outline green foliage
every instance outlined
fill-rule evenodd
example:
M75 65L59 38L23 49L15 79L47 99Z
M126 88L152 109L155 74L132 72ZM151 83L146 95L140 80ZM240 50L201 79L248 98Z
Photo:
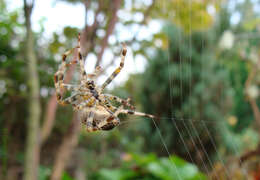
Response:
M158 50L155 56L151 57L146 70L142 75L137 75L130 78L126 86L129 90L130 94L134 94L134 99L140 102L143 111L157 115L159 118L158 125L169 149L173 149L178 154L180 154L187 159L191 160L186 151L191 152L192 156L199 151L203 152L199 145L195 151L191 145L191 149L185 147L186 144L199 144L201 139L203 139L203 144L207 144L207 153L211 154L214 150L212 146L212 141L207 133L212 137L214 142L218 144L222 140L217 138L219 133L227 133L228 129L226 128L221 132L218 130L221 125L225 123L225 119L228 114L232 101L233 93L229 83L229 75L225 68L222 67L217 60L214 52L211 47L214 46L214 36L206 32L196 32L190 35L186 35L179 29L174 26L169 26L165 28L169 38L169 51ZM146 144L147 149L159 150L162 146L158 131L154 126L153 122L145 120L139 128L146 134ZM184 139L185 145L183 143L182 139Z
M206 176L199 172L196 166L186 162L183 160L175 156L171 156L168 158L157 158L154 154L150 154L142 155L133 154L129 155L129 159L125 160L121 167L116 169L102 169L91 178L98 180L108 180L112 179L117 180L128 180L132 179L147 180L176 180L180 179L187 180L196 180L198 179L205 180Z
M241 57L237 56L238 55L234 52L227 52L229 53L225 53L225 56L221 58L225 66L229 70L231 83L234 91L234 103L232 109L232 114L239 118L238 119L237 123L231 128L233 129L237 132L242 130L246 128L252 123L253 119L253 115L251 112L251 108L249 104L245 101L244 92L244 88L246 80L248 75L248 71L247 62L243 61Z
M26 105L25 107L27 93L23 89L25 82L25 78L24 74L26 73L25 63L22 59L19 52L22 47L22 42L21 38L23 30L22 24L18 21L19 17L19 9L12 12L8 12L4 3L6 2L0 1L0 59L0 100L0 132L1 136L0 143L0 159L1 169L1 173L6 174L8 170L10 161L13 160L20 164L21 162L18 156L23 153L20 151L16 151L11 159L10 149L10 145L15 141L17 145L15 149L24 149L18 145L20 140L23 139L22 132L25 126L22 119L18 118L19 116L22 117L26 116ZM18 128L10 128L12 123L16 123Z
M202 1L196 0L190 1L192 0L170 0L168 1L158 1L155 3L155 7L152 12L153 16L159 18L166 19L182 28L184 32L189 33L193 32L194 31L204 30L208 29L213 25L214 19L213 15L209 13L208 8L209 6L217 11L219 10L219 6L222 4L222 0L217 1L211 0L206 0Z
M44 166L40 166L39 169L38 180L49 180L50 178L51 173L51 169L48 167ZM61 180L74 180L67 172L63 172Z
M51 169L44 166L40 166L39 168L39 172L38 179L41 180L47 180L51 173Z
M236 122L230 128L236 132L241 132L241 130L246 130L254 121L254 115L252 111L252 108L248 102L246 97L246 93L245 84L250 72L255 65L257 57L258 56L256 52L259 51L260 42L260 38L257 34L257 22L260 16L253 12L253 3L249 1L244 1L243 3L239 3L234 7L236 11L240 13L241 17L241 20L237 26L231 26L229 17L233 14L226 8L223 8L220 12L218 23L216 23L215 30L220 37L227 29L231 32L235 38L235 41L231 49L225 49L218 52L218 57L223 65L229 72L231 85L232 85L234 93L234 101L231 113L236 118ZM254 78L252 86L257 84L257 77L259 74ZM257 103L260 102L258 98Z

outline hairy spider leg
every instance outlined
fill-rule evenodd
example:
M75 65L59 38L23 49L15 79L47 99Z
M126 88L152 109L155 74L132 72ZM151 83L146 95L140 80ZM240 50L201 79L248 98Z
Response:
M72 49L67 51L63 54L62 59L62 63L59 68L57 72L55 73L54 77L54 81L56 90L56 94L57 98L59 104L64 105L68 104L68 101L64 101L64 98L62 98L62 89L68 90L69 89L76 89L78 88L77 85L69 86L71 85L64 84L64 75L67 67L73 64L75 64L78 62L76 61L72 61L68 63L66 63L66 57L73 52L75 48Z
M107 99L108 98L108 94L101 96L99 104L106 109L106 111L110 113L112 115L107 118L111 120L109 121L113 120L110 118L118 119L114 121L116 122L114 123L118 124L120 121L117 117L117 116L119 113L122 108L123 110L123 106L126 104L122 104L121 102L121 104L118 108L113 106ZM127 100L123 100L125 101L128 103L129 103L130 99L129 97ZM104 123L106 122L110 122L106 120L105 119ZM122 100L124 99L120 99Z
M81 94L75 94L71 96L66 98L63 100L63 104L73 104L79 99L77 97Z
M85 81L87 81L87 76L84 66L85 62L81 53L81 42L80 44L81 36L79 32L78 37L78 44L77 48L78 52L78 56L80 68L81 79Z
M119 110L121 111L117 114L122 114L120 113L125 114L140 116L144 117L153 118L153 119L157 117L156 116L149 114L144 113L131 110L121 109L123 110Z
M123 109L124 105L120 105L118 108L111 105L109 101L106 100L106 97L104 97L103 96L102 101L99 102L99 106L100 105L105 108L105 109L109 114L110 112L110 116L109 116L104 120L101 121L96 125L98 130L110 130L119 125L120 123L120 118L119 120L118 116L121 112ZM129 99L128 99L127 102L131 100Z
M91 79L95 80L101 73L102 72L102 68L99 66L98 65L95 69L94 73L88 74L87 75L88 78Z
M106 102L108 101L102 102L103 101L99 102L99 106L100 105L106 109L106 111L112 115L114 114L114 110L117 108L113 107L109 102Z
M115 112L117 108L112 105L109 101L105 100L105 104L104 104L110 111L111 112Z
M96 109L96 102L94 105L87 110L88 111L88 115L87 118L84 118L82 119L84 124L86 124L86 130L89 132L91 132L99 130L109 130L107 129L111 127L111 121L101 120L100 122L98 121L94 122L94 119L95 113L94 113ZM117 121L113 122L116 125L112 125L112 128L118 125L120 121L119 120L118 118L113 116L113 112L110 112L110 111L106 109L106 110L112 115L108 117L112 117L114 119L118 119ZM101 106L105 108L105 107L101 105Z
M120 113L123 108L123 105L119 106L117 110L110 116L108 117L104 120L97 124L97 128L100 130L108 130L112 129L120 124L120 119L117 117L119 113Z
M90 110L90 111L86 120L86 129L88 132L92 132L97 130L98 129L93 126L94 113L95 107L91 107Z
M62 88L66 89L68 91L78 91L79 90L79 86L77 85L69 84L65 84L63 83L61 84Z
M119 103L132 109L135 109L135 107L128 102L130 102L130 98L129 98L126 100L120 98L116 96L108 94L105 94L103 95L111 101L115 101Z
M129 106L133 107L133 106L129 104L130 98L129 98L126 100L124 100L118 97L112 95L106 94L103 96L101 96L101 100L99 103L100 105L106 109L106 111L110 113L112 115L110 116L109 116L104 120L100 122L97 124L97 128L100 130L108 130L112 129L120 124L120 120L117 116L120 114L123 109L123 107L128 105ZM107 99L113 100L117 100L121 105L117 108L112 105L111 104Z
M82 102L76 106L75 105L75 110L81 110L86 107L93 108L91 107L95 106L96 102L96 100L93 96L89 96L88 98L83 100L83 102Z
M112 105L108 100L104 94L101 94L99 97L99 104L104 107L104 108L110 110L108 111L111 115L111 113L115 112L117 108Z
M123 44L123 49L121 53L121 60L120 65L110 76L102 85L101 87L101 91L103 91L108 84L110 84L113 79L119 74L121 70L124 66L125 57L127 52L126 46L127 45Z

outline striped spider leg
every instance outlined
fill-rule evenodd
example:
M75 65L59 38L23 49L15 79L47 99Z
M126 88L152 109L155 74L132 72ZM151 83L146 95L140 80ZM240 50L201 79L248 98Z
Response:
M131 110L127 109L124 109L124 105L120 105L115 112L111 115L103 116L106 117L106 118L98 123L96 129L99 130L110 130L119 125L120 123L120 121L118 117L119 114L126 114L139 116L151 118L155 118L155 116L148 114Z
M106 86L110 84L113 80L121 71L124 66L125 57L127 52L126 46L127 45L123 44L123 49L121 53L121 61L119 67L111 74L109 78L107 78L107 80L102 84L101 89L101 93L106 87Z
M87 75L84 69L84 61L81 54L80 49L80 33L78 36L78 46L72 49L65 52L62 56L62 62L54 76L54 80L56 91L57 100L59 104L64 105L70 104L74 104L79 100L82 95L81 91L79 91L83 88L84 90L84 87L82 87L81 83L78 85L65 84L64 81L65 73L67 68L72 65L75 64L79 63L80 67L81 81L83 81L83 83L85 83L87 78ZM73 53L76 48L77 52L77 55L78 61L76 60L70 62L66 62L66 57ZM71 96L67 98L63 98L62 96L63 90L72 91Z
M130 108L131 109L135 109L135 107L134 106L130 104L130 98L127 99L127 100L119 98L119 97L112 95L108 94L104 94L105 98L110 100L111 101L115 101L123 105L125 105L125 106Z
M98 65L95 69L94 73L90 74L87 74L88 79L91 79L95 81L97 78L101 73L103 71L101 67L99 66Z
M80 44L81 37L79 32L78 37L78 44L77 48L76 46L78 55L80 70L80 75L81 73L80 80L81 80L80 84L82 84L86 83L87 79L87 75L84 66L85 68L84 64L85 66L85 62L81 53L81 42Z
M65 99L62 96L63 90L67 90L67 91L71 90L76 91L80 88L79 87L78 85L74 85L66 84L64 82L64 78L67 67L68 67L73 64L76 64L77 62L78 61L74 61L67 63L66 61L66 57L73 52L75 48L72 49L64 53L62 57L62 61L61 65L60 65L58 70L55 74L54 77L54 81L56 90L56 94L57 100L59 104L64 105L71 104L74 100L75 102L76 95L70 97Z

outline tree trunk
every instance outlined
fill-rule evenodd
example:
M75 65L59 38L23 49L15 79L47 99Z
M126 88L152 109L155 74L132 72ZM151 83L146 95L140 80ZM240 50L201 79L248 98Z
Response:
M66 134L64 135L62 143L59 148L57 152L57 153L54 164L51 177L51 180L60 180L62 176L62 172L63 172L70 157L73 151L77 145L78 143L78 139L80 127L80 121L78 118L78 117L77 113L74 113L74 115L68 130Z
M40 138L40 144L43 145L50 135L54 125L55 121L56 112L58 104L57 105L56 93L54 93L49 100L46 107L46 111L44 120L42 125ZM75 65L71 65L69 69L65 77L64 83L69 83L72 78L75 69ZM77 55L76 50L74 53L73 61L76 61Z
M28 72L28 76L29 98L28 100L29 104L29 116L27 122L27 128L26 151L24 176L24 180L33 180L37 179L37 175L39 160L39 125L41 109L40 108L39 83L39 77L38 79L36 56L34 50L34 44L33 33L31 27L31 17L34 1L30 4L25 0L24 1L24 9L26 29L26 44L25 59L27 60Z

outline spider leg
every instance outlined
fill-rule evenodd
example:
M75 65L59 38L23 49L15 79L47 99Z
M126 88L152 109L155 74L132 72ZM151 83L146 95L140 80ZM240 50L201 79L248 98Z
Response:
M116 110L117 108L115 107L109 102L104 94L101 94L98 99L98 104L107 110L107 112L110 112L108 113L113 114Z
M100 98L98 102L100 106L102 106L110 115L105 119L97 123L97 125L96 125L98 130L110 130L119 125L120 121L118 117L117 116L121 109L123 109L123 106L120 106L118 109L110 104L110 103L104 96L100 96Z
M82 122L82 123L86 124L86 129L88 132L92 132L98 130L96 126L94 126L94 119L95 113L94 113L96 106L96 101L97 103L96 99L93 99L93 96L90 96L87 100L83 102L78 105L77 106L78 111L79 109L83 111L80 111L82 116L81 118ZM91 104L93 101L93 103L90 107L90 102ZM83 109L83 107L86 107L87 105L87 108Z
M126 100L121 99L118 97L111 95L105 94L102 96L100 96L100 99L99 104L106 109L106 111L110 113L112 115L108 117L103 121L98 124L98 128L101 130L105 130L101 128L107 124L113 124L113 126L117 126L120 122L119 118L117 117L121 112L122 111L124 106L127 105L131 107L132 107L129 103L130 99L129 98ZM117 101L122 104L117 108L112 105L111 104L107 99L107 98L111 100L117 100ZM112 125L109 126L112 127Z
M100 105L105 108L106 111L112 115L115 113L113 112L115 109L112 105L108 104L104 104L99 102Z
M66 98L63 100L63 104L72 104L78 100L77 97L78 95L79 97L79 94L75 94L71 96Z
M130 98L129 98L126 100L120 98L116 96L108 94L104 94L105 98L107 98L111 101L115 101L119 103L132 109L135 109L134 106L129 103L130 102Z
M73 61L68 63L66 63L66 57L73 52L75 48L72 49L67 51L63 54L62 59L62 63L59 68L57 72L55 73L54 77L54 81L56 90L56 94L57 98L59 104L65 105L69 103L65 101L64 102L64 98L62 98L62 91L64 88L64 84L65 86L65 89L69 90L68 89L72 88L73 85L65 85L64 83L64 75L67 67L73 64L77 63L77 61Z
M121 106L115 111L116 112L110 115L112 116L109 116L104 120L100 122L97 124L97 128L100 130L110 130L119 125L120 123L120 121L118 117L117 117L119 113L120 113L123 108L123 106Z
M123 45L123 49L121 53L121 60L120 65L110 76L102 85L101 87L101 91L103 91L108 84L110 84L113 79L119 74L121 70L124 66L124 62L127 51L126 47L127 46Z
M93 126L94 114L94 109L96 108L92 107L91 107L89 111L88 116L86 120L86 129L88 132L92 132L98 130L98 128Z
M95 79L101 74L102 70L100 66L97 66L95 69L94 73L90 74L87 74L87 77L90 79Z
M78 44L77 48L78 52L78 56L80 68L81 79L86 81L87 79L87 75L84 67L85 63L83 57L81 53L81 49L80 36L80 32L78 35Z
M69 91L78 91L79 90L79 86L78 85L74 85L70 84L61 83L61 87Z
M148 114L141 112L134 111L130 110L123 109L121 110L120 111L118 114L122 113L123 114L127 114L139 116L151 118L153 119L156 118L154 115Z
M94 107L96 103L96 99L92 96L88 96L90 97L85 97L87 98L82 101L84 102L82 102L76 106L75 107L76 110L81 110L85 107L91 107L92 109L93 105Z

